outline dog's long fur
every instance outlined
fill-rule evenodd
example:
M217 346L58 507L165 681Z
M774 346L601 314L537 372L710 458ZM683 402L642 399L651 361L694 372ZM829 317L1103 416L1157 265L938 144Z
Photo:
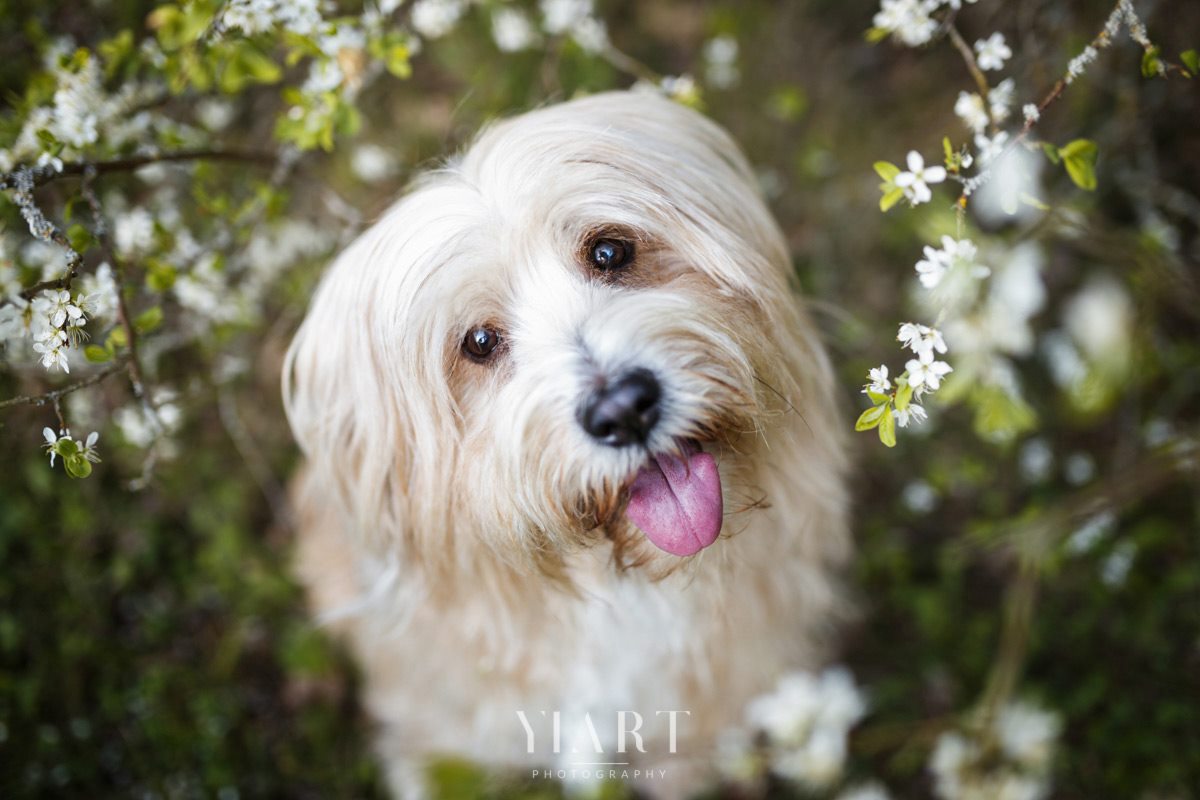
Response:
M293 488L300 526L298 567L319 616L345 634L366 673L366 705L381 727L377 747L396 791L419 792L420 765L430 756L455 753L489 764L552 767L581 760L579 754L530 754L517 712L555 711L611 721L617 711L682 710L677 756L667 756L665 726L644 729L646 755L631 753L634 764L667 761L668 778L645 788L663 795L680 795L701 778L720 730L739 722L744 703L788 669L816 665L845 606L836 576L847 555L844 441L833 401L833 377L818 332L789 287L790 256L744 158L728 135L704 116L650 93L620 91L565 103L493 125L461 157L423 178L332 264L288 353L283 381L287 414L307 461ZM649 452L671 451L690 437L719 460L726 514L720 541L695 556L679 558L656 549L623 515L627 487ZM584 434L575 411L594 382L635 366L654 370L663 385L663 416L646 447L608 448ZM582 255L593 237L614 231L636 243L636 263L616 278L590 273ZM481 322L503 331L502 347L488 364L475 363L459 353L464 334Z

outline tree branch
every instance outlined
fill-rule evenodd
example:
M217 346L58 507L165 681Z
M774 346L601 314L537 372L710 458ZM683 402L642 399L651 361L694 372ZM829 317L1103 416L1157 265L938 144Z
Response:
M153 414L145 388L145 383L137 351L137 334L130 317L125 297L125 278L123 266L111 243L102 209L92 183L96 175L96 170L89 167L85 172L81 189L81 193L88 204L94 220L94 231L101 248L112 267L117 285L117 305L118 319L126 337L126 346L129 356L126 363L134 395Z
M121 357L94 374L76 382L40 395L18 396L0 401L0 410L21 405L44 405L48 403L56 403L63 397L81 389L91 386L120 371L125 368L125 358Z
M993 115L988 97L991 90L986 77L978 65L972 49L958 31L951 18L947 23L947 31L951 42L960 53L974 81L982 99L984 108L990 124L994 130L998 122Z
M51 165L35 167L23 167L0 175L0 190L11 190L19 187L20 176L24 173L31 174L34 186L40 186L60 178L84 175L90 167L96 174L129 171L151 164L193 161L230 161L268 166L277 161L277 153L269 151L202 149L144 155L106 161L65 163L60 171Z

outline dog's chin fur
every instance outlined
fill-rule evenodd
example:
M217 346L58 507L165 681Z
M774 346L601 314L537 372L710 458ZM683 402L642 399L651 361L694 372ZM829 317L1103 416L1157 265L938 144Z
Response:
M423 178L332 264L289 351L283 379L287 414L307 461L293 491L300 531L298 567L319 618L345 635L365 670L367 707L379 724L378 750L397 792L420 793L421 764L433 755L458 755L495 765L554 768L580 759L579 754L530 753L517 712L563 711L611 721L617 711L684 710L676 755L667 756L666 730L645 730L647 754L618 759L667 769L667 776L643 787L659 795L681 795L703 780L719 731L739 723L744 703L788 669L816 666L845 607L836 576L848 555L842 426L833 404L833 376L817 330L788 286L792 268L783 238L756 190L750 167L728 135L705 117L650 93L606 93L527 114L489 127L463 156ZM726 507L720 540L686 559L658 550L625 516L628 487L651 453L669 452L695 440L718 461ZM589 438L578 421L580 402L596 383L635 366L654 371L662 385L661 417L645 447L606 447ZM610 275L588 270L587 244L600 235L627 238L636 248L632 265ZM502 345L485 364L464 357L460 347L467 331L483 323L501 332Z

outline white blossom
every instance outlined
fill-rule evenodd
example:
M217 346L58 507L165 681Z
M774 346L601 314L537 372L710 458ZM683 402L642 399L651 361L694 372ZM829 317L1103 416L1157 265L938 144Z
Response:
M910 151L905 159L909 170L900 173L894 178L895 185L903 190L905 195L910 201L914 205L929 201L933 198L929 185L943 182L946 178L946 170L940 166L926 167L922 156L916 151Z
M1040 177L1045 165L1045 159L1038 153L1033 152L1025 147L1006 147L995 159L987 164L985 168L988 180L972 190L972 208L982 221L990 225L995 225L1011 221L1025 222L1039 217L1045 212L1035 204L1023 201L1023 198L1036 198L1040 190Z
M221 132L231 123L235 115L235 107L231 102L209 97L197 101L195 108L197 120L208 130L214 132Z
M393 152L377 145L368 143L356 146L351 156L351 169L358 178L369 183L377 183L393 177L398 172L398 163Z
M221 17L222 24L227 28L239 29L248 36L262 33L277 27L302 35L312 35L322 23L318 0L231 0L225 7Z
M1012 51L1006 44L1004 34L996 32L985 40L977 40L974 45L977 56L977 63L980 69L987 71L1002 69L1006 60L1012 57Z
M74 443L76 451L88 461L95 463L100 461L96 446L98 439L98 433L94 431L82 443L72 438L70 431L66 429L62 430L57 434L49 427L44 427L42 433L45 442L44 446L48 453L51 467L55 466L56 456L58 455L59 443L64 441Z
M954 112L970 130L977 134L982 133L987 127L990 121L987 108L984 103L983 98L977 93L971 93L964 91L960 91L954 107Z
M837 795L833 800L890 800L890 796L886 790L881 784L873 783L869 783L848 788Z
M917 514L927 514L935 508L938 498L937 492L926 480L916 479L905 486L901 494L901 500L908 509Z
M927 413L923 406L915 402L911 402L903 409L893 409L892 413L898 425L903 428L908 427L910 423L920 424L927 419Z
M730 88L736 85L740 76L737 61L739 50L738 42L733 36L722 35L713 38L706 43L703 49L703 54L705 62L705 75L707 83L718 88Z
M36 335L33 347L34 351L38 353L43 367L47 369L57 367L68 373L70 372L66 351L69 346L66 332L59 329L49 329Z
M668 94L672 99L687 102L693 100L698 96L700 89L696 85L696 80L690 75L668 75L662 79L662 90Z
M949 236L942 236L942 249L936 249L930 246L923 247L925 258L917 262L915 266L920 281L925 288L930 289L936 288L948 272L953 269L961 269L976 278L986 277L991 272L988 268L975 262L977 247L968 239L957 240Z
M1044 439L1036 438L1028 441L1020 449L1018 460L1019 469L1022 476L1026 480L1033 483L1044 481L1049 475L1054 465L1054 456L1052 448Z
M53 98L53 117L48 129L58 140L76 148L80 148L94 143L99 139L100 114L106 103L101 83L100 67L97 59L89 58L75 73L60 69L57 73L58 85Z
M114 243L118 252L123 255L134 255L150 248L154 242L154 218L145 208L137 207L129 211L116 215L113 224L113 235Z
M565 33L569 31L591 16L593 12L593 0L541 0L540 6L543 18L543 26L547 33L554 35Z
M527 49L537 42L537 34L535 28L525 13L518 9L514 8L503 7L496 10L492 16L492 37L498 48L504 52L515 52Z
M418 33L430 39L440 38L450 32L455 27L465 10L465 3L461 0L418 0L411 8L410 15L411 24Z
M1118 366L1128 360L1131 335L1134 323L1134 308L1128 292L1120 283L1110 277L1093 277L1074 295L1067 301L1063 316L1065 327L1088 358L1095 363Z
M1081 486L1089 482L1095 477L1096 469L1095 461L1092 456L1085 452L1077 452L1069 455L1064 463L1064 476L1072 486Z
M1055 742L1061 730L1061 721L1057 715L1024 701L1016 701L1002 707L995 718L994 725L998 740L1006 755L1020 765L1031 770L1041 770L1049 767Z
M581 48L590 53L596 53L606 48L609 43L607 28L604 22L593 17L586 17L578 22L571 31L572 38Z
M942 334L939 330L924 325L913 323L903 323L898 330L897 340L910 349L922 359L932 359L934 353L946 353L948 349Z
M1101 579L1104 584L1110 587L1118 587L1124 584L1132 567L1136 554L1136 544L1130 540L1120 543L1110 552L1101 565Z
M987 166L997 159L1004 152L1010 135L1003 130L990 137L985 134L976 134L974 142L981 164Z
M57 173L61 173L63 169L63 163L62 159L55 156L48 152L44 152L37 158L36 167L43 168L49 166Z
M929 768L934 778L934 794L942 800L1041 800L1049 791L1049 767L1060 726L1057 716L1025 703L1018 702L1002 707L991 724L1000 752L988 756L976 739L958 731L948 731L940 736L930 757Z
M866 704L847 670L835 667L816 675L805 672L790 673L781 678L773 692L756 698L747 706L746 715L749 727L766 735L771 768L775 773L813 788L823 788L832 784L841 774L846 756L848 732L866 713Z
M946 362L933 360L931 356L923 356L916 359L912 359L906 362L909 383L917 393L925 390L934 391L938 389L943 378L953 370Z
M930 6L921 0L881 0L881 10L874 16L873 23L875 27L889 32L906 45L915 47L927 43L937 30L937 23L930 15Z
M882 365L877 368L871 368L868 374L869 382L863 390L863 394L869 392L882 395L890 392L892 385L888 377L888 369L886 365Z
M48 290L41 293L34 301L34 309L47 318L51 327L56 328L62 328L68 322L73 325L80 323L84 315L82 310L73 300L69 291L65 290Z
M1027 124L1036 123L1040 118L1040 112L1037 104L1032 103L1024 104L1022 111L1024 119Z
M1007 78L988 91L988 105L992 120L998 123L1007 119L1010 115L1015 96L1015 81L1011 78Z

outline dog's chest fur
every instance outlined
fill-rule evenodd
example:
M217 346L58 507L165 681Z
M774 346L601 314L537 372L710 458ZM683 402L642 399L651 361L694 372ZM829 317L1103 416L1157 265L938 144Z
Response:
M379 745L386 762L403 771L433 755L460 755L486 764L567 769L584 763L625 761L645 767L709 762L719 731L738 723L746 700L769 688L783 670L811 665L818 653L804 649L817 639L808 624L831 600L825 575L805 552L809 537L781 535L775 513L757 513L755 527L703 556L688 569L655 581L638 571L617 571L605 546L579 552L570 566L576 592L568 592L533 577L518 580L503 570L464 578L463 590L424 591L415 575L380 576L386 570L345 549L345 540L321 525L304 525L298 569L308 584L319 615L354 607L356 613L334 623L347 636L366 673L366 705L383 730ZM627 731L640 714L643 755L628 737L626 754L617 755L617 713L624 711ZM669 712L676 712L676 753L670 753ZM361 602L381 579L388 585L371 604ZM561 727L556 748L551 727L555 711Z

